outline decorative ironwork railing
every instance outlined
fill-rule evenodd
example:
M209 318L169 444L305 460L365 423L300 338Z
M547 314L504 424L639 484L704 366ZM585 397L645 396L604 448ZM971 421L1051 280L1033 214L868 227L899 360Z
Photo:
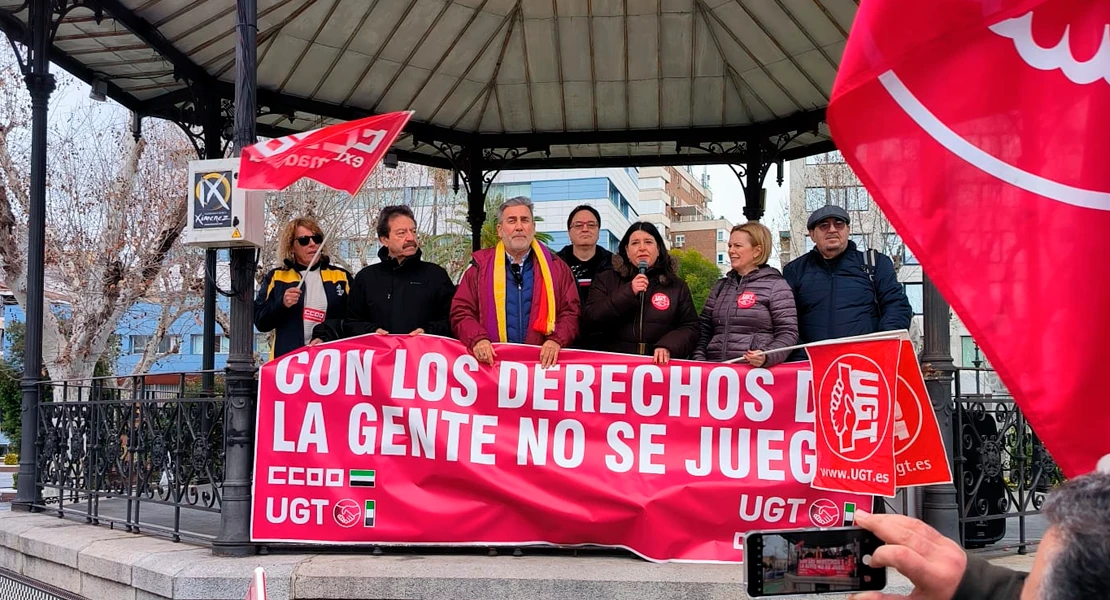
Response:
M1020 409L990 368L960 368L954 377L953 454L954 481L957 491L962 541L966 548L1016 549L1020 554L1039 542L1046 526L1040 511L1047 493L1062 481L1062 474L1029 425Z
M48 381L42 383L37 444L39 507L62 516L84 516L88 522L123 527L130 531L148 530L167 534L176 541L185 538L209 542L219 530L222 488L224 477L226 399L215 391L224 389L221 373L213 373L213 389L203 390L202 372L120 377L104 377L78 381Z

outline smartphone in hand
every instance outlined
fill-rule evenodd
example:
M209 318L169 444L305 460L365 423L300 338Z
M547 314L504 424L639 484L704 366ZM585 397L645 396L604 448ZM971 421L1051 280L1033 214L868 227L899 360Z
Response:
M882 542L872 533L856 526L826 529L811 529L749 532L744 539L744 564L748 597L783 596L797 594L842 593L883 589L886 585L886 569L870 567L871 557Z

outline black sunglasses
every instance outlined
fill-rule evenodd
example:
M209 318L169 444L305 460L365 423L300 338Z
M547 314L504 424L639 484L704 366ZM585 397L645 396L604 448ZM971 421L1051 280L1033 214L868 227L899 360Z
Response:
M309 245L310 240L320 246L323 240L323 236L320 234L315 234L311 236L302 236L295 238L296 242L303 246Z

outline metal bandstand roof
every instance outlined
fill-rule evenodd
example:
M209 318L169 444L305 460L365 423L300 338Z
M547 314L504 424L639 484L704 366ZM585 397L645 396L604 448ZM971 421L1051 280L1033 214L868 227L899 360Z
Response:
M261 135L281 135L378 113L410 109L416 114L394 148L402 160L453 169L449 148L532 150L503 168L517 168L742 162L751 139L767 145L765 158L790 159L833 148L823 120L838 62L858 3L850 0L258 0L258 130ZM219 105L229 123L235 73L235 0L86 0L57 16L51 60L85 81L107 81L108 96L140 115L167 118L189 126L203 126L199 105ZM0 27L14 40L26 39L28 11L25 5L0 6Z

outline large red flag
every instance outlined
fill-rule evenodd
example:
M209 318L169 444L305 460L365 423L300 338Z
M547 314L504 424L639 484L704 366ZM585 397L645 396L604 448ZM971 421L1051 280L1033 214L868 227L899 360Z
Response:
M1050 452L1070 477L1090 471L1110 450L1110 416L1100 374L1110 322L1110 277L1106 256L1110 213L1110 3L1105 0L863 0L841 63L828 113L832 136L853 168L981 346Z
M258 190L282 190L301 178L313 179L331 188L354 194L360 189L375 167L380 162L411 116L413 111L401 111L361 119L258 143L244 149L240 159L239 188Z

